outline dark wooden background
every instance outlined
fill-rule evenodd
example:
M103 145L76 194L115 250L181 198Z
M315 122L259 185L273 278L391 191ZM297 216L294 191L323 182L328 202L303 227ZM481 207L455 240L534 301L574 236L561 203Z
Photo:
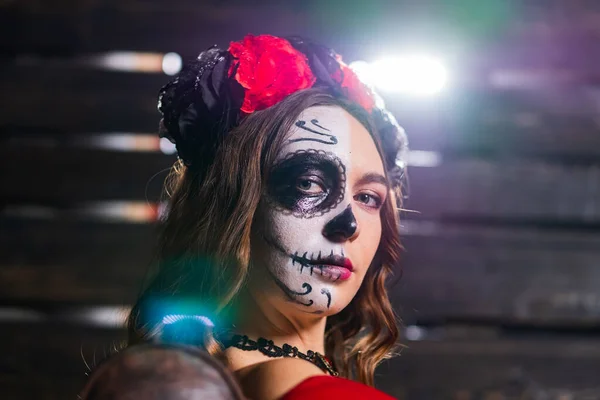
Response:
M379 370L379 387L402 399L600 399L600 5L597 0L318 1L68 0L0 0L0 393L4 399L75 399L88 367L109 354L125 338L122 329L109 322L124 315L114 309L132 304L150 262L161 182L175 157L158 151L158 140L146 137L157 129L156 92L170 78L162 73L115 72L84 65L82 58L110 51L177 52L188 59L215 42L224 46L248 33L305 34L329 44L351 61L421 46L437 50L452 71L449 89L429 99L389 94L385 100L409 133L412 149L438 153L438 165L410 167L411 197L402 224L405 248L402 279L390 292L404 324L406 349ZM135 134L139 141L126 152L96 146L92 138L111 137L117 133Z

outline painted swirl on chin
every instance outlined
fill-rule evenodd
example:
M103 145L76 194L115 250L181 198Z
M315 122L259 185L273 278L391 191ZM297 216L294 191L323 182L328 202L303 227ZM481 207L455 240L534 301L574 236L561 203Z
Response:
M290 288L273 274L269 269L269 274L270 274L274 281L281 290L285 293L289 300L298 304L308 307L312 306L315 302L312 300L308 300L308 302L304 302L297 298L309 295L312 291L312 286L306 282L302 283L302 288L306 291L302 292L295 291Z

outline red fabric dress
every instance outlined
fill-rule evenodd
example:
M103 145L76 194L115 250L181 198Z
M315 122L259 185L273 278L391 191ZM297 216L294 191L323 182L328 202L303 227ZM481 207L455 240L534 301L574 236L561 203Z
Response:
M283 396L280 400L332 400L336 399L351 400L358 399L381 400L393 400L394 398L378 390L364 384L342 378L325 375L311 377L306 379L296 386Z

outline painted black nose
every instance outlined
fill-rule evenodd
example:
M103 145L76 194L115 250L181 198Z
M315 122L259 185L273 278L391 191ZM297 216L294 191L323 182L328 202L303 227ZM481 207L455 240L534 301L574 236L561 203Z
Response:
M329 221L325 226L323 230L323 235L333 241L343 241L348 239L356 233L357 229L357 222L353 213L350 204L343 212L342 212Z

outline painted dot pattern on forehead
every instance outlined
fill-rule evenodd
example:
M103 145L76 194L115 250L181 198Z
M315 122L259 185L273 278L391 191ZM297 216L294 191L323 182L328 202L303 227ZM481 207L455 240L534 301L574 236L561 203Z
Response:
M321 216L338 206L344 198L346 186L346 168L341 159L333 153L315 149L303 149L288 154L275 166L269 180L266 199L275 210L284 214L306 219ZM296 181L302 174L311 173L320 173L324 186L324 191L318 195L310 196L303 194L295 187Z

